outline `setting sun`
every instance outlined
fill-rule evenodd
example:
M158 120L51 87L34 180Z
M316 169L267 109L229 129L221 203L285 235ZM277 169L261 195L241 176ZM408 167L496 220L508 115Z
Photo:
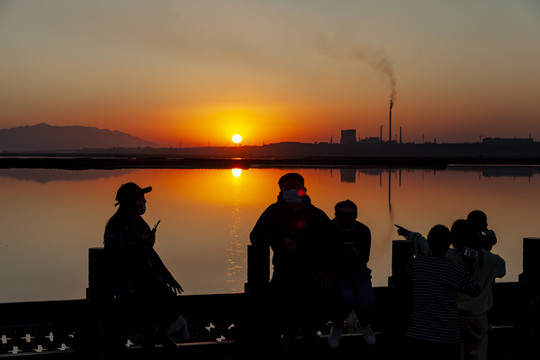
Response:
M232 140L234 143L238 144L242 141L242 137L238 134L236 134L232 136Z

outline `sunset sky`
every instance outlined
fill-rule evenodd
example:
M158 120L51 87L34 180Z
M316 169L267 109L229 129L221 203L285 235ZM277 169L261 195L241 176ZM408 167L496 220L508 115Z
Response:
M340 129L356 129L360 138L378 136L382 125L383 139L387 140L389 100L393 97L392 128L394 138L402 127L403 141L477 141L482 137L530 137L540 142L540 1L536 0L372 0L216 0L212 1L134 0L0 0L0 129L45 122L51 125L83 125L122 131L165 146L234 146L231 137L238 132L242 137L244 146L285 141L320 142L340 139Z

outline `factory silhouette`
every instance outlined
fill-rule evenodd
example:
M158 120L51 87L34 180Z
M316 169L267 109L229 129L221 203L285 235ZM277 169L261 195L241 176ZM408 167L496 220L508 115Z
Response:
M396 143L403 144L402 139L402 127L399 128L399 139L391 139L391 135L389 133L389 139L385 141L383 138L383 127L381 124L380 131L380 137L375 137L357 138L356 129L351 129L341 130L341 137L339 143L341 145L350 145L360 143ZM488 145L493 144L497 144L501 145L508 144L520 145L533 144L534 140L530 137L526 138L495 138L487 137L482 139L482 144L486 144ZM433 143L437 143L436 138Z
M379 137L368 137L361 139L356 135L356 129L351 129L341 130L341 137L339 143L341 145L351 145L359 143L372 143L370 144L379 143L388 143L386 144L396 143L403 144L402 139L402 126L399 127L399 139L392 139L392 111L394 104L391 98L389 107L388 130L388 140L383 140L383 125L380 126L380 132ZM531 136L529 134L529 138L491 138L487 137L482 140L482 144L491 145L522 145L533 144L534 142ZM433 143L437 143L436 139L434 139ZM332 138L330 143L333 143ZM422 143L426 143L423 140Z

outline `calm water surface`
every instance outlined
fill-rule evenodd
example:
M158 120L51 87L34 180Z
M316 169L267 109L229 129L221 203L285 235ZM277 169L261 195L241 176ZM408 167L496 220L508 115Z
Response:
M0 170L2 205L0 212L3 232L0 238L0 302L72 299L84 298L88 280L88 248L102 246L104 225L117 208L113 207L116 190L122 183L133 181L144 187L152 185L153 191L147 195L147 211L144 217L150 225L161 219L157 233L156 248L167 266L183 287L186 294L242 292L246 278L246 247L249 242L249 233L262 211L275 200L278 192L277 179L286 172L295 171L302 173L313 203L332 217L334 203L349 198L359 206L359 219L371 228L373 239L370 266L373 270L374 286L385 286L391 273L391 241L398 238L394 223L426 234L432 225L441 223L450 227L454 220L465 217L472 209L483 209L488 215L489 226L496 232L499 242L494 248L507 262L507 276L501 281L516 281L522 270L522 238L539 237L540 193L540 169L536 167L451 167L445 170L353 169L295 169L203 170L199 169L66 171L62 170L14 169Z

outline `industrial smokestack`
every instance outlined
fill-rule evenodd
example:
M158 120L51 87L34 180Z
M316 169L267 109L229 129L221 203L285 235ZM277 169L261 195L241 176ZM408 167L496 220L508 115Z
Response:
M390 99L389 116L389 134L388 141L391 142L392 140L391 124L391 120L393 104L393 100L391 99Z

